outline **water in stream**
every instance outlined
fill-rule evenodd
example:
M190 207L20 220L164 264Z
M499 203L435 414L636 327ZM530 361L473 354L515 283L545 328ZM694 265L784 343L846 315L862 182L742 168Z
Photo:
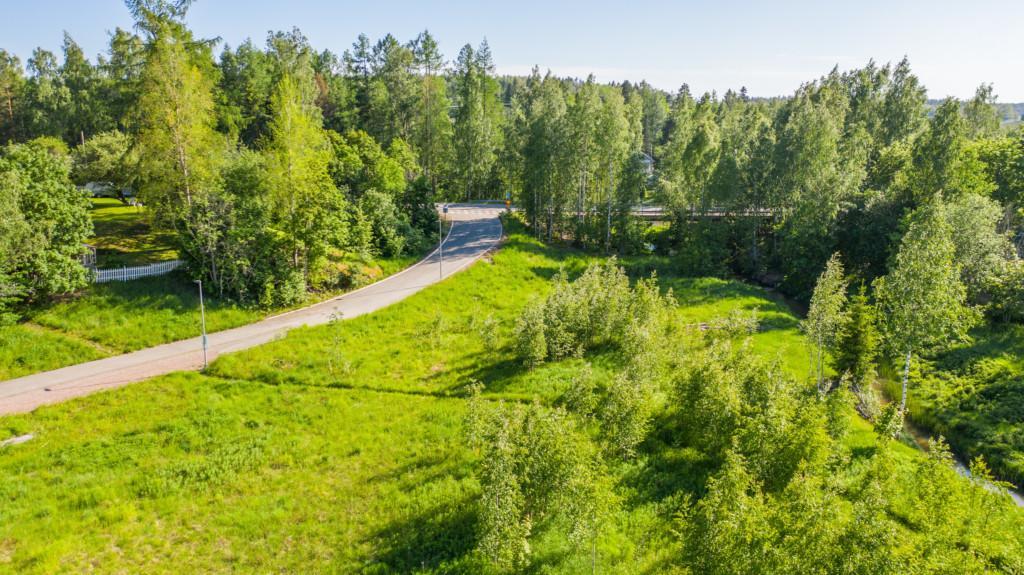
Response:
M927 451L931 437L908 421L904 421L904 429L913 439L916 446L923 451ZM952 453L955 470L961 475L967 478L973 477L970 470L956 454ZM1006 490L1014 502L1020 507L1024 507L1024 495L1019 491L1012 489ZM995 491L1001 489L990 483L986 482L986 487L990 490Z

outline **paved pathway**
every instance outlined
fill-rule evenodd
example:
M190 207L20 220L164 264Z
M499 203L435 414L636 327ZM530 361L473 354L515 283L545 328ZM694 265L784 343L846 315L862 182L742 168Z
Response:
M326 323L337 314L350 318L377 310L401 300L473 263L498 243L502 233L499 217L501 207L494 205L451 204L448 217L454 222L443 244L443 264L439 265L439 254L436 250L420 262L403 271L356 291L304 308L265 319L249 325L210 334L208 352L210 362L222 354L244 349L268 342L299 326ZM201 339L196 337L130 353L0 382L0 415L30 411L41 405L55 403L101 390L113 388L175 371L200 369L202 365Z

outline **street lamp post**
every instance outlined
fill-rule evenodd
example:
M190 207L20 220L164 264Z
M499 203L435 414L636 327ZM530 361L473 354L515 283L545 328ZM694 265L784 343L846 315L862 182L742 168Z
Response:
M443 230L443 223L448 212L448 206L443 204L442 211L442 216L439 220L439 248L438 246L439 254L439 279L443 279Z
M203 359L203 369L205 370L208 366L208 359L207 352L208 344L205 323L205 310L203 296L202 281L198 279L194 281L198 284L199 295L199 299L201 314L201 329L202 337Z

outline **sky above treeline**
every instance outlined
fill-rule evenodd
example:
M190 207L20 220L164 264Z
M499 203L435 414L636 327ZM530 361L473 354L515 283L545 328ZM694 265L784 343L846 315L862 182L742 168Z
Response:
M500 74L527 74L535 65L561 76L584 77L591 72L601 82L643 80L672 92L686 82L695 93L745 88L754 96L789 95L803 82L822 76L835 66L843 70L862 66L872 58L879 63L899 61L905 54L933 98L971 96L979 83L993 83L1000 102L1024 102L1024 0L923 1L911 0L861 0L857 2L796 1L616 2L600 0L489 2L477 0L384 0L351 2L300 0L196 0L186 20L200 38L219 37L232 47L250 37L261 46L268 31L300 28L316 49L343 53L361 32L375 40L388 32L405 42L427 27L438 40L447 58L453 60L462 44L488 39ZM0 28L0 46L26 60L37 45L58 53L65 30L93 57L105 50L109 31L133 26L131 16L121 0L4 0Z

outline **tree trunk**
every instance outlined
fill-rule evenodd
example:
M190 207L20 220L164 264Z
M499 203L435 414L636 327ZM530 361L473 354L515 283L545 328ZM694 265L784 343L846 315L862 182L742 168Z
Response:
M613 187L614 177L612 171L611 161L609 161L608 174L608 184L606 212L606 227L605 250L606 254L610 250L611 240L611 214Z
M819 340L818 345L818 351L816 360L817 364L816 368L817 376L817 383L819 394L824 395L823 370L823 344Z
M911 351L909 348L906 353L904 371L902 381L902 389L900 407L900 415L903 416L906 410L907 396L909 374L911 358Z

